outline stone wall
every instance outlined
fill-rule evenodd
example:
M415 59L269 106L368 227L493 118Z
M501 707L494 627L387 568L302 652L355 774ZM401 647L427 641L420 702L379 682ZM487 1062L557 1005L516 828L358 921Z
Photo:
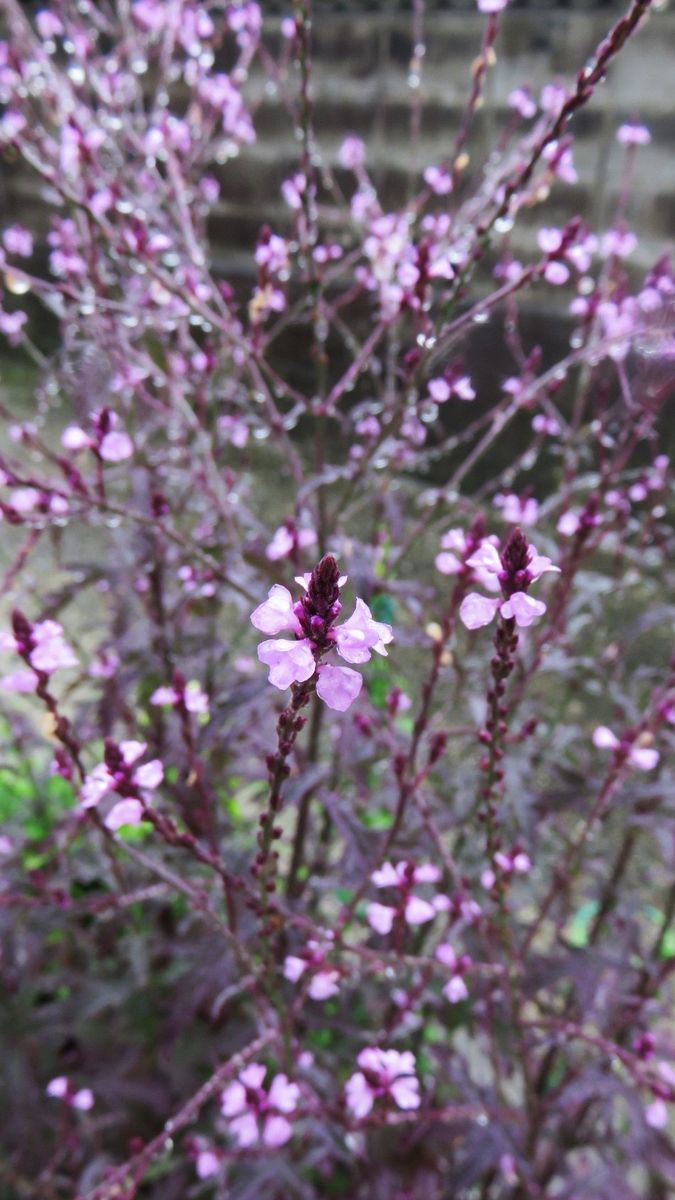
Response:
M443 159L451 150L483 24L472 0L428 0L425 22L427 48L418 93L408 85L413 46L411 0L316 0L314 26L316 131L323 160L332 164L344 132L358 133L368 142L370 167L385 206L398 204L413 187L420 167ZM672 5L653 12L611 69L607 82L598 88L591 105L576 117L578 185L557 184L545 206L520 217L513 236L516 255L534 246L534 226L562 222L577 211L602 228L610 225L621 184L622 151L614 139L618 124L629 117L638 117L652 130L652 144L640 150L631 201L626 214L641 238L637 261L646 266L672 241L675 231L675 120L673 82L675 70L675 12ZM515 0L504 18L497 46L498 60L489 78L485 106L477 117L471 148L473 164L480 164L510 114L505 102L512 87L526 82L535 93L552 76L569 83L614 20L628 8L628 0ZM297 165L297 147L287 113L276 96L265 91L263 77L253 73L249 90L256 103L257 142L222 170L223 196L211 223L215 269L235 279L250 275L252 246L261 223L267 221L280 231L288 228L288 211L281 201L280 186ZM0 215L4 221L21 218L39 227L45 221L35 180L25 169L4 164L0 181ZM279 41L279 14L290 12L291 1L263 0L267 43L272 49ZM411 138L411 112L417 98L423 103L419 138Z

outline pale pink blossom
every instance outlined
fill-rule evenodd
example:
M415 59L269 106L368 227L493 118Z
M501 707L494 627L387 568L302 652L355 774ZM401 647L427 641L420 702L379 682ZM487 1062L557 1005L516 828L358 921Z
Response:
M569 268L563 263L559 261L552 261L547 263L544 269L544 279L553 286L562 286L569 280L570 274Z
M394 639L390 625L375 620L367 604L357 597L353 615L335 629L335 638L338 652L349 663L363 663L370 660L372 650L383 656L387 655L386 645Z
M258 606L251 615L250 619L255 628L264 633L274 635L285 630L290 630L300 634L300 626L294 611L294 605L290 592L283 585L273 585L268 594L268 599Z
M89 1088L84 1088L77 1090L73 1088L68 1077L60 1076L52 1079L46 1087L46 1093L49 1097L63 1100L68 1106L83 1112L90 1111L95 1102L94 1092Z
M499 13L504 10L509 2L509 0L477 0L478 9L481 13L490 15Z
M450 970L450 978L443 987L442 991L450 1003L458 1003L468 998L468 991L463 976L463 972L469 964L469 960L459 958L449 943L442 943L436 949L435 958Z
M143 816L143 806L139 800L134 798L126 798L115 804L104 820L105 826L113 832L124 826L135 826L141 823Z
M603 257L608 258L613 256L621 258L627 258L633 253L637 246L638 242L636 235L630 231L626 230L612 229L603 235L600 242L600 251Z
M348 135L344 140L340 148L338 156L340 164L343 168L350 170L355 170L364 164L366 155L366 150L364 142L359 137L352 135Z
M477 593L470 593L463 600L459 610L459 616L465 626L472 631L487 625L492 621L500 606L500 600L481 596Z
M95 807L109 794L122 790L122 796L109 812L104 822L109 829L115 830L124 825L138 825L143 818L143 804L140 797L155 790L164 779L164 768L159 758L137 766L135 765L147 749L146 743L133 740L126 740L119 743L114 757L108 758L109 749L105 751L107 761L98 763L87 775L80 790L80 802L83 809ZM131 789L138 790L139 796L130 795Z
M18 694L34 692L37 686L37 675L30 671L20 669L9 673L0 679L0 688L10 693Z
M297 529L288 525L282 525L276 531L265 552L267 558L271 561L277 561L292 554L296 551L304 549L316 544L317 536L314 530L309 528Z
M335 995L339 990L339 972L323 965L325 959L322 951L315 942L309 941L308 946L309 958L302 958L292 955L285 957L283 969L284 977L291 982L298 982L307 971L311 971L311 977L308 988L308 994L311 999L318 1001L323 1001Z
M621 741L607 726L601 726L596 727L592 736L592 740L596 748L617 751L626 751L626 759L628 764L639 770L651 770L657 766L660 758L659 752L655 749L648 745L642 745L637 742Z
M577 510L569 510L561 515L556 525L556 530L564 536L572 536L580 529L580 512Z
M76 453L81 450L92 447L95 444L93 438L88 435L83 429L75 425L70 425L64 430L61 436L61 443L64 448Z
M64 632L59 623L49 620L34 624L32 628L32 636L36 646L29 654L30 663L36 670L46 674L50 674L58 669L78 666L78 660L74 652L65 640Z
M46 1094L53 1098L63 1098L67 1095L69 1088L69 1082L67 1077L62 1076L53 1078L48 1084L46 1090Z
M38 11L35 17L35 21L36 27L41 38L47 41L64 34L64 27L59 17L53 12L48 9L43 9Z
M348 1110L357 1121L369 1115L376 1100L390 1102L404 1111L417 1109L421 1102L414 1055L408 1051L384 1050L378 1047L369 1047L362 1050L357 1057L357 1064L361 1069L350 1076L345 1085L345 1101Z
M134 450L133 442L126 432L114 430L105 434L99 443L98 452L104 461L112 463L119 463L132 457Z
M94 1095L91 1089L87 1088L83 1088L74 1093L72 1100L72 1106L80 1111L90 1111L95 1102Z
M361 692L363 678L356 672L350 669L324 663L319 666L317 673L317 693L331 709L342 712L346 711Z
M384 936L388 935L392 929L397 910L390 906L383 905L377 902L372 902L368 904L366 911L366 918L370 926L378 933Z
M196 1160L196 1170L197 1176L200 1180L209 1178L216 1174L220 1167L220 1160L217 1154L211 1149L203 1149L198 1152Z
M533 497L529 496L520 497L514 493L507 494L497 493L494 498L494 504L496 508L500 509L503 519L512 524L519 524L527 527L535 525L539 515L539 504Z
M316 664L310 640L306 638L298 641L290 641L286 639L272 639L260 643L257 650L258 659L269 667L269 683L283 691L292 684L307 681L315 672Z
M162 686L156 689L150 696L150 703L159 706L176 706L184 704L186 710L196 715L206 714L209 710L209 702L207 694L203 691L198 681L192 679L181 688L170 686Z
M4 246L8 253L23 257L30 257L33 252L33 239L31 233L23 227L17 224L7 228L2 235L2 239Z
M267 1072L264 1064L250 1063L239 1074L238 1078L227 1086L221 1096L221 1113L227 1118L229 1130L240 1147L245 1148L261 1143L269 1148L277 1148L289 1141L292 1135L292 1126L287 1117L297 1110L300 1097L300 1090L297 1084L290 1082L284 1073L273 1077L268 1091L262 1086Z
M524 119L530 119L536 115L537 110L537 106L528 88L524 87L519 87L511 91L507 99L509 107L514 108L520 115Z
M501 615L507 619L514 619L519 627L528 627L536 620L546 612L546 605L523 592L514 592L510 598L501 605L500 610Z
M661 1098L657 1096L651 1103L647 1105L644 1111L645 1122L652 1128L659 1130L664 1129L668 1123L668 1110L665 1101Z
M448 195L452 189L452 181L450 176L445 168L434 165L430 165L424 171L424 180L431 190L437 195Z
M622 124L617 131L616 137L620 144L631 146L641 146L648 145L651 141L651 135L649 129L645 126L635 122L631 122Z

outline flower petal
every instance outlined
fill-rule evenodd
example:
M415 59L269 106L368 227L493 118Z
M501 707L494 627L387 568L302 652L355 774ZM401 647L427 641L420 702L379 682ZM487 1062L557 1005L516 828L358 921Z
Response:
M473 630L483 627L492 621L500 603L499 599L492 599L482 596L477 593L471 593L465 597L460 607L459 614L461 620L468 629Z
M347 710L360 693L363 684L362 677L352 669L323 664L318 668L317 693L331 709L342 712Z

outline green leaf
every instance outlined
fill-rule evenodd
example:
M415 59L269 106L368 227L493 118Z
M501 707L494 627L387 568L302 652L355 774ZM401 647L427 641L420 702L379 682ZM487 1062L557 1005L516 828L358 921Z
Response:
M367 828L375 830L386 830L392 827L393 821L393 814L389 811L382 808L371 810L366 810L359 815L362 822Z
M576 914L569 920L563 931L563 935L571 946L581 949L587 945L592 922L599 909L598 901L589 901L580 907Z
M122 839L131 843L140 843L144 842L153 830L153 826L151 822L143 821L137 825L126 825L121 827L117 832Z
M391 595L384 593L379 593L372 598L370 606L373 617L377 620L390 624L394 621L396 608L395 601Z

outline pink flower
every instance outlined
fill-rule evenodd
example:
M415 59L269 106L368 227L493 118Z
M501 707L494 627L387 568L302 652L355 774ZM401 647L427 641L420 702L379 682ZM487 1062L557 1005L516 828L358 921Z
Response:
M143 816L143 807L140 801L134 798L122 800L115 804L105 819L104 823L109 830L115 831L124 826L135 826L141 823Z
M622 124L617 131L616 137L620 144L631 146L641 146L648 145L651 141L651 135L649 129L645 126L638 123L631 122Z
M362 686L362 677L356 672L350 669L328 664L321 664L318 669L316 690L321 699L332 709L343 712L347 710L360 693Z
M303 975L309 971L311 975L308 991L309 998L318 1001L324 1001L339 992L339 972L327 965L324 948L317 941L311 940L307 944L305 958L290 954L284 961L283 972L286 979L291 982L298 982Z
M121 798L108 813L104 823L110 830L116 830L124 825L137 825L142 821L144 808L142 801L143 794L154 791L163 781L164 769L160 759L155 759L139 766L135 765L146 749L146 743L129 740L118 743L106 741L105 760L98 764L86 776L80 792L80 802L84 809L95 807L110 793L117 793Z
M101 458L110 463L118 463L126 460L132 456L134 452L133 442L127 433L120 431L112 431L104 435L99 445L98 450Z
M33 252L33 241L31 233L26 229L19 225L15 225L6 229L2 235L2 239L4 246L8 253L23 257L30 257Z
M569 510L561 515L556 525L556 530L564 536L573 536L581 526L579 510Z
M304 682L314 675L316 664L309 639L305 639L293 642L285 639L277 639L265 641L259 644L257 652L258 659L270 667L269 682L283 691L294 683Z
M61 436L61 443L65 449L77 452L83 449L92 447L94 443L93 439L82 429L79 426L71 425L64 430Z
M453 948L447 943L442 943L436 949L435 958L450 970L450 978L442 990L449 1002L454 1004L466 999L468 995L468 990L463 978L463 973L471 962L466 956L460 959L456 954Z
M300 634L300 627L299 622L294 612L294 606L290 591L281 585L273 585L268 594L268 599L256 608L251 615L250 619L255 628L265 633L273 635L285 630L290 630Z
M649 746L644 746L628 740L620 740L607 726L597 726L593 734L592 741L597 748L608 749L618 752L624 753L628 764L639 770L650 770L655 768L659 762L660 756L658 751Z
M22 694L34 692L37 686L37 677L33 672L26 670L16 670L4 676L0 681L0 688L8 692L16 694Z
M485 540L474 554L466 560L468 566L494 577L505 590L507 598L503 601L490 599L477 593L470 593L461 603L459 615L466 627L472 630L482 627L490 623L498 610L504 619L514 619L519 627L527 627L546 611L546 605L529 597L523 589L549 571L560 572L547 556L539 555L533 545L526 540L518 528L511 536L501 555L491 541ZM516 560L513 557L513 548L517 548Z
M63 628L56 622L49 620L34 624L32 631L32 635L35 647L30 653L29 658L31 665L38 671L49 674L59 669L77 666L78 660L71 647L66 643Z
M69 1087L69 1082L67 1077L56 1077L48 1083L46 1090L46 1094L53 1098L63 1098L67 1095Z
M305 595L295 605L288 590L280 585L271 587L267 600L256 608L250 618L255 627L264 632L290 630L296 634L296 640L276 639L263 642L258 647L258 658L270 667L269 682L281 689L306 681L316 673L316 692L329 706L338 711L345 711L360 693L362 681L357 672L320 661L334 648L348 662L362 663L370 659L372 651L386 655L385 647L393 638L390 625L375 621L366 603L357 598L354 614L341 626L334 628L334 622L341 609L339 592L347 578L339 575L333 556L325 556L313 571L295 578L305 589Z
M451 177L445 169L434 165L429 165L424 171L424 180L432 191L437 195L448 195L452 189L452 184Z
M279 527L267 547L265 553L267 558L271 561L276 561L292 555L299 550L304 549L315 544L317 539L316 534L313 529L297 529L292 522Z
M627 230L612 229L603 235L600 244L601 255L606 258L614 256L621 258L627 258L633 253L637 246L638 242L635 234Z
M173 687L163 686L156 689L150 697L150 703L154 705L179 707L184 706L187 711L196 715L208 714L209 708L209 702L208 697L196 680L192 680L180 687Z
M488 14L495 14L504 10L510 0L477 0L478 8L481 13Z
M388 935L393 927L393 923L396 916L397 910L392 907L383 905L377 902L370 902L367 907L366 914L367 920L372 929L376 932L384 936Z
M261 1143L272 1149L283 1145L292 1137L292 1126L286 1117L297 1110L300 1093L298 1085L290 1082L284 1073L274 1077L267 1092L263 1087L266 1071L264 1064L250 1063L240 1073L237 1080L233 1081L223 1092L221 1098L221 1112L228 1119L230 1131L240 1147L245 1148Z
M355 170L364 164L366 155L366 150L364 142L359 137L352 135L348 135L344 140L340 148L338 156L340 164L344 169L351 170Z
M449 375L439 377L429 380L428 386L429 396L435 403L444 403L453 396L465 401L471 401L475 399L475 391L468 375L461 376L450 372Z
M369 1114L376 1100L392 1103L404 1111L417 1109L421 1102L414 1055L408 1051L383 1050L378 1047L369 1047L362 1050L357 1057L357 1064L362 1069L350 1076L345 1085L345 1098L347 1109L356 1120L361 1120Z
M202 1149L197 1153L196 1164L196 1170L197 1176L200 1180L209 1178L216 1174L220 1167L220 1160L217 1154L211 1149Z
M477 593L470 593L463 600L459 610L459 616L465 626L472 631L487 625L492 621L500 606L500 600L481 596Z
M511 524L519 524L525 526L531 526L536 524L539 513L539 504L533 497L529 496L520 497L515 494L507 494L497 493L494 498L494 504L496 508L500 509L503 519Z
M644 1114L645 1121L651 1128L658 1129L662 1129L666 1127L668 1123L668 1111L667 1106L662 1098L658 1097L645 1107Z
M351 617L335 629L335 639L338 651L345 660L351 663L362 663L370 660L372 650L381 655L387 656L386 646L394 639L390 625L374 620L368 605L357 597L355 604L355 610Z
M546 605L522 592L515 592L508 600L501 605L500 610L501 615L507 619L514 619L519 627L528 627L536 620L546 612Z
M524 87L518 87L509 94L507 101L509 107L514 108L520 115L524 119L530 119L536 115L537 110L537 106L528 88Z
M90 1111L96 1101L92 1090L88 1088L75 1090L66 1076L60 1076L53 1079L47 1084L46 1093L49 1097L61 1099L70 1107L83 1112Z
M390 933L396 918L401 916L408 925L415 926L423 924L433 919L443 906L439 901L445 901L444 897L434 896L431 901L418 897L411 891L415 885L427 883L437 883L441 877L441 871L432 864L422 864L416 867L411 863L404 861L395 865L387 861L371 875L371 880L376 887L398 889L400 898L395 906L383 905L377 902L372 902L367 906L366 915L369 925L377 932L383 935Z

